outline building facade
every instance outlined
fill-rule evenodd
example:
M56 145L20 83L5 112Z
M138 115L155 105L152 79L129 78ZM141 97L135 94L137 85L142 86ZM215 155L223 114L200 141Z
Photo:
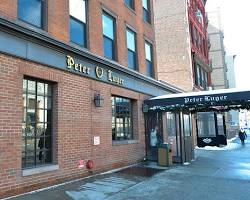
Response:
M212 61L212 67L213 69L211 77L212 77L213 88L216 89L224 89L229 88L228 80L227 75L227 67L225 57L226 53L224 44L223 39L224 41L224 34L222 28L221 21L220 12L218 9L217 11L211 12L208 13L209 24L208 27L208 33L211 45L209 52L209 56Z
M143 159L145 155L145 137L144 116L142 110L143 100L149 97L163 94L180 92L180 90L168 84L164 84L156 80L157 69L156 60L153 17L153 2L149 0L136 1L128 0L115 2L106 0L89 1L85 0L39 0L33 1L15 0L1 2L0 7L0 137L0 197L8 196L61 182L137 162Z
M155 0L154 12L155 14L155 27L157 51L158 75L159 80L165 81L175 85L187 92L208 90L212 86L211 77L211 71L212 73L211 63L209 59L209 48L210 44L208 38L208 31L207 33L208 21L205 9L206 0L184 0L180 1L168 0ZM198 115L194 114L191 120L192 130L192 137L193 141L190 141L188 145L196 146L199 135L203 136L210 133L211 128L215 125L214 113L199 113ZM191 151L187 149L186 151Z
M225 59L226 59L227 70L228 84L229 88L236 88L235 74L234 65L234 61L236 57L236 55L226 55ZM235 136L235 133L238 132L239 128L239 111L231 110L233 111L229 111L231 118L230 122L231 130L235 130L232 132L232 136Z
M206 90L211 84L210 76L211 68L209 61L208 48L208 40L207 27L208 23L205 11L205 5L206 1L198 0L192 0L188 1L184 0L177 2L173 0L157 0L154 7L155 19L155 23L157 52L158 74L159 81L160 80L166 81L179 87L187 91L193 91Z

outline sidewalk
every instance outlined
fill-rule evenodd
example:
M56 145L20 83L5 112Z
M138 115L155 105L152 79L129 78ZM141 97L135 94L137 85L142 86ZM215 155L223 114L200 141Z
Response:
M171 168L159 168L153 164L149 166L140 166L117 173L106 174L91 178L82 180L47 190L12 198L12 200L89 200L100 200L104 199L111 200L152 200L168 200L166 199L179 200L250 200L250 136L246 143L243 147L238 138L232 141L228 146L219 148L217 147L210 148L196 149L196 160L189 165L178 165Z

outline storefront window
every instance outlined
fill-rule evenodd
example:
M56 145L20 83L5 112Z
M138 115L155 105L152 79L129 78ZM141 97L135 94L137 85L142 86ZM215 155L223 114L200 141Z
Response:
M223 116L222 114L217 114L217 121L218 135L225 135L224 127L224 123Z
M201 112L197 113L197 126L198 136L203 137L215 137L216 135L215 122L214 113L212 112Z
M111 97L112 103L112 140L128 140L133 139L132 128L132 102L130 99L114 96Z
M183 115L184 130L184 135L187 136L191 136L191 127L190 122L191 124L190 119L190 115L186 114Z
M23 109L22 132L22 168L27 168L34 167L50 163L52 162L52 85L48 83L39 80L27 79L25 78L23 81Z

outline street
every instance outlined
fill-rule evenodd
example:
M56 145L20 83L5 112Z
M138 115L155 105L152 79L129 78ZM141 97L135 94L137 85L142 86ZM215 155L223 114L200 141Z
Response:
M104 199L111 200L128 200L141 199L146 200L157 199L187 200L246 200L250 199L250 134L244 146L241 145L238 138L231 141L227 146L218 148L218 147L196 148L196 160L188 165L175 165L170 168L162 168L152 164L143 164L120 172L110 173L71 183L46 190L12 198L12 200L53 200L57 199L64 200L100 200Z

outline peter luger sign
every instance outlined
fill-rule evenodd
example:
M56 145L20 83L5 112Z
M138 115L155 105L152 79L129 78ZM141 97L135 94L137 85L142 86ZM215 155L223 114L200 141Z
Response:
M219 102L227 100L228 96L224 95L213 96L207 95L208 96L204 96L198 97L200 96L194 97L185 97L184 99L184 103L186 104L199 103L214 102Z
M68 55L66 57L67 68L76 72L79 72L88 75L90 75L91 68L84 65L80 63L75 63L74 58ZM106 80L113 83L120 85L122 85L124 84L124 80L123 79L119 77L114 75L113 71L109 70L107 70L106 75L107 73L107 78ZM102 67L96 66L95 68L95 72L96 78L101 79L103 79L102 78L104 74L104 69Z

